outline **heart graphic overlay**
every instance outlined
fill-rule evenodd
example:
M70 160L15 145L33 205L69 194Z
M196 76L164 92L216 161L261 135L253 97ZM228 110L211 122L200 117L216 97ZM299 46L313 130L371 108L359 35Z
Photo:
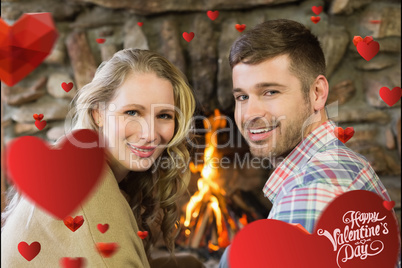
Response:
M148 231L138 231L137 234L141 239L145 239L148 235Z
M395 205L395 201L383 201L383 206L388 210L392 210L392 209Z
M73 232L74 232L80 228L84 222L84 220L83 216L77 216L74 218L70 217L72 216L67 216L63 221L66 226Z
M10 87L19 82L40 65L43 61L51 52L54 44L58 36L57 30L55 26L50 13L25 13L11 27L0 18L0 79Z
M188 42L190 42L194 37L194 33L192 32L188 33L186 32L185 31L182 35L184 39Z
M98 223L97 228L101 233L105 233L109 228L109 225L107 224L99 224Z
M359 42L356 47L358 52L366 61L370 61L379 51L379 43L375 41L372 41L368 43L364 42ZM367 41L368 42L370 39Z
M96 41L98 44L103 44L106 40L107 39L101 38L97 38Z
M72 132L65 136L63 140L57 144L57 149L50 149L46 143L39 138L31 136L24 136L11 141L5 152L8 175L10 181L16 185L17 189L30 199L34 203L42 208L55 217L61 220L72 214L77 207L84 201L95 187L100 179L105 165L105 157L104 148L98 146L98 136L96 132L88 129L81 129ZM37 161L39 158L42 164L38 166Z
M310 18L312 22L316 24L320 21L320 17L319 16L315 17L316 16L311 16L311 18Z
M356 47L358 43L364 40L363 39L361 36L354 36L353 41L353 42Z
M357 190L347 192L335 198L325 209L319 218L312 234L304 231L295 225L272 219L259 220L249 224L236 234L229 252L230 268L256 267L291 267L328 268L383 267L395 267L398 258L399 242L399 235L397 221L394 213L384 208L382 198L373 192Z
M70 82L68 84L64 82L61 84L61 85L64 91L68 92L73 88L73 84L74 83Z
M344 129L340 127L336 127L334 130L334 133L337 138L343 143L345 143L352 138L355 132L353 127L347 127L344 131Z
M25 242L23 241L18 244L18 250L21 255L27 260L30 261L36 257L39 253L41 249L41 246L39 242L33 242L29 245Z
M44 115L43 114L39 114L38 116L38 114L34 114L33 117L35 120L41 121L44 117Z
M399 101L399 100L402 96L402 89L399 87L395 87L391 90L387 87L382 87L379 92L381 99L391 107Z
M317 8L317 6L313 6L312 9L313 12L317 15L318 15L322 12L323 8L322 6L318 6Z
M208 11L207 14L207 15L213 22L219 15L219 11Z
M86 262L85 258L81 257L74 258L64 257L60 259L60 263L61 267L66 268L80 268L84 267Z
M143 26L143 22L137 22L137 25L141 27Z
M115 254L117 251L119 247L117 243L96 243L96 248L101 255L106 258L108 258Z
M241 24L240 26L240 24L236 24L235 27L237 31L242 32L245 30L246 26L245 24Z
M41 121L37 120L35 122L35 126L40 130L41 130L45 127L47 123L46 120Z

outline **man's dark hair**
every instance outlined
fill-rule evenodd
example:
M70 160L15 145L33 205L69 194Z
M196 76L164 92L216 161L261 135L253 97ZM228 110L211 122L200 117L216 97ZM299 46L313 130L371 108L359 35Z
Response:
M237 63L254 64L258 64L266 60L282 55L288 55L290 60L290 72L300 79L305 98L308 96L310 85L318 75L325 75L325 58L318 39L303 25L295 21L284 19L265 21L257 25L251 30L246 32L237 39L232 46L229 57L229 62L232 70Z

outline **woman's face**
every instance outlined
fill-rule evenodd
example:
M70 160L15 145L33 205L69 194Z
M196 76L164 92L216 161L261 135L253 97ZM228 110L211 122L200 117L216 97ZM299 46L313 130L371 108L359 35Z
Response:
M157 77L155 73L138 73L136 74L130 74L120 88L118 88L115 97L105 106L105 111L100 113L100 120L106 148L113 158L114 162L120 165L120 169L127 169L133 171L144 171L150 168L155 161L162 153L174 135L175 123L175 115L173 87L170 81Z

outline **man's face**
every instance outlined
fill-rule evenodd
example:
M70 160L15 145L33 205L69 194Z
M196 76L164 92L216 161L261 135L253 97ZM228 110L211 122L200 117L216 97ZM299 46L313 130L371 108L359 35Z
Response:
M303 124L314 111L309 101L306 101L302 91L302 86L300 80L293 74L289 70L290 61L287 55L281 55L258 64L252 65L241 63L237 64L233 69L233 93L235 100L235 121L242 134L249 144L251 152L254 156L273 158L286 157L301 141L303 137Z

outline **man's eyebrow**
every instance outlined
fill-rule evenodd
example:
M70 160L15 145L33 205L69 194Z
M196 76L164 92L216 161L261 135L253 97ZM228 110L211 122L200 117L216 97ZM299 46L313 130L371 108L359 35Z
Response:
M281 84L275 83L268 83L262 82L264 83L260 83L254 86L259 89L261 88L272 87L277 87L286 88L286 86Z

